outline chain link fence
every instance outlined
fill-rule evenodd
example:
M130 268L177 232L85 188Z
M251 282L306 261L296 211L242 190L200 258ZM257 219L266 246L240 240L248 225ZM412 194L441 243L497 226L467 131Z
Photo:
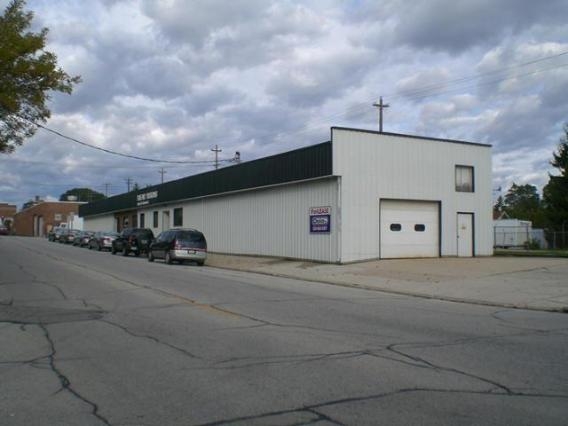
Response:
M532 226L494 226L494 248L515 249L568 249L568 232L556 231L551 231L540 229L532 229Z

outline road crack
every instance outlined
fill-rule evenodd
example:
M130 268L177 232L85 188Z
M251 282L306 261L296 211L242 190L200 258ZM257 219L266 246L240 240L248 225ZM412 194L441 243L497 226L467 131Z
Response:
M55 360L56 354L57 354L55 345L46 325L42 324L37 324L43 332L49 346L50 352L45 358L47 358L50 369L56 376L61 384L61 388L58 392L65 390L78 399L91 407L91 414L105 424L111 426L110 421L100 414L98 405L94 402L91 401L74 389L70 381L56 365Z
M194 354L187 350L163 341L153 336L145 334L138 334L132 331L125 326L108 320L102 320L102 319L98 321L108 324L121 330L131 336L138 338L147 339L156 343L167 347L175 351L193 359L197 359L201 360L202 358Z

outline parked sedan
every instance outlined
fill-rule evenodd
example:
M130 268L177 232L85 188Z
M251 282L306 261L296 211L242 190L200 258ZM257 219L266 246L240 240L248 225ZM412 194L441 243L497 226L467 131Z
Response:
M51 229L48 234L48 241L53 241L51 242L59 241L61 235L67 228L59 226L56 226Z
M59 242L61 243L68 244L72 244L74 241L77 234L81 232L80 230L72 229L64 229L59 238Z
M106 249L110 251L112 247L112 242L120 235L115 232L100 231L95 233L90 238L88 244L88 249L95 249L99 251Z
M135 256L139 256L142 253L147 253L149 245L154 238L152 230L147 228L125 228L113 242L112 242L111 252L114 256L117 252L121 252L123 256L127 256L131 251Z
M193 229L172 229L159 234L156 240L152 242L148 250L148 259L151 263L157 258L164 259L165 263L170 264L174 261L180 262L189 261L194 261L200 266L204 265L207 255L207 243L205 237L200 231Z
M95 233L91 231L79 231L79 232L75 234L75 239L74 237L73 245L76 246L83 247L88 245L89 238Z

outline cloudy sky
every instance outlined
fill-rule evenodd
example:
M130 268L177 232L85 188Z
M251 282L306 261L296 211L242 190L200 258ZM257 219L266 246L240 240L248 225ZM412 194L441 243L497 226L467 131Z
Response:
M214 146L223 149L218 158L229 161L237 150L245 161L329 140L330 126L345 126L377 130L377 110L372 105L381 96L391 105L385 112L384 131L493 144L493 189L505 192L512 183L542 186L548 181L549 163L568 119L568 4L565 0L382 0L278 0L28 0L27 9L35 13L34 26L50 28L48 50L55 52L64 71L83 79L72 95L53 95L50 105L52 112L47 128L90 145L117 152L166 162L160 163L124 158L93 149L42 129L13 155L0 155L0 201L20 205L37 195L45 199L56 199L69 188L87 187L112 196L126 191L128 179L142 187L160 182L163 168L165 181L213 169ZM2 13L9 0L0 0Z

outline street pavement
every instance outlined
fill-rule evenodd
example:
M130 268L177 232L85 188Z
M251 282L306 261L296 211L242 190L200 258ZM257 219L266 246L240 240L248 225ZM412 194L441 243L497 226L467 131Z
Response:
M254 256L243 256L211 254L207 262L210 266L313 281L426 298L491 306L559 312L568 312L568 258L504 257L450 258L377 260L341 265Z
M205 266L171 265L134 256L126 257L48 242L41 238L0 238L0 426L68 425L159 426L252 425L447 425L565 425L568 414L568 314L459 303L353 287L353 283L338 285ZM445 275L439 265L453 259L440 259L439 263L424 262L412 272L411 263L381 262L382 273L407 280ZM348 265L321 265L258 258L273 275L291 267L307 270L337 268L342 271L369 267L372 278L378 276L371 263ZM511 265L509 272L495 265L491 275L489 263L474 274L477 259L468 259L473 278L499 275L516 282L523 273ZM539 282L562 272L562 267L552 264L534 269L530 276ZM453 281L468 271L450 272ZM244 257L229 257L242 266ZM221 259L211 256L211 265ZM231 266L228 257L223 266Z

